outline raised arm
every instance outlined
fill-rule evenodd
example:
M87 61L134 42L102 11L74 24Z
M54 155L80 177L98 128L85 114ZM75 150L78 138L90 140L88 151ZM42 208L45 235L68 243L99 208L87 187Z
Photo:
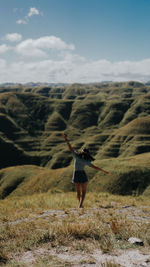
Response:
M92 164L91 165L90 167L103 172L106 174L110 174L110 173L104 170L103 169Z
M74 152L74 150L68 140L65 134L63 133L62 132L62 137L63 137L68 146L70 151L73 152Z

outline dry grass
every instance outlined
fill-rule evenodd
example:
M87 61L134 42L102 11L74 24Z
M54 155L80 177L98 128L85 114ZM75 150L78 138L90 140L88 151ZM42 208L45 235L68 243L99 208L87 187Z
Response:
M85 202L85 209L76 209L73 207L77 206L77 201L74 193L68 193L50 194L47 193L25 197L8 199L0 201L0 217L1 221L0 236L0 242L1 252L0 259L1 263L6 262L11 263L11 258L25 251L33 250L37 248L45 246L51 248L59 248L62 246L72 246L73 250L90 251L95 248L99 248L103 253L107 253L119 248L123 249L133 247L128 241L129 237L134 236L142 239L144 243L144 247L148 249L150 245L150 224L146 221L142 221L143 213L146 217L150 216L149 199L142 197L122 197L105 194L100 194L88 193ZM123 213L123 207L127 206L127 205L137 212L141 206L140 214L133 213L129 208ZM114 266L112 262L105 266ZM136 218L141 216L141 220L137 221ZM40 265L44 258L37 263ZM48 212L44 214L44 210ZM46 257L44 261L48 261Z
M64 165L71 161L70 166L64 168L54 169L50 169L37 166L33 165L25 165L6 168L0 170L0 198L4 198L8 196L12 197L16 197L26 195L30 195L38 193L47 192L68 192L74 190L74 186L71 182L73 167L72 155L66 149L65 152L60 151L56 153L51 161L52 166L55 167L61 162L64 162ZM143 154L130 157L126 158L121 157L117 158L106 159L100 160L96 159L94 163L97 166L99 166L106 170L110 171L111 175L106 175L102 172L98 172L92 168L86 167L86 171L89 178L89 183L88 190L95 192L106 192L124 195L139 195L144 194L149 195L150 173L149 161L150 157L150 153L143 153ZM59 161L58 158L58 154L59 156Z
M121 265L116 263L111 262L107 262L103 264L102 263L102 267L121 267Z

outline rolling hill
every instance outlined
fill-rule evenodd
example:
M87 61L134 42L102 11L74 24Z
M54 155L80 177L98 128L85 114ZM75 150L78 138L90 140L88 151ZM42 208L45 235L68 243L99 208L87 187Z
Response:
M0 88L0 149L1 153L0 158L0 192L2 198L14 192L18 188L28 179L28 175L21 173L24 165L27 170L34 165L35 174L42 167L43 174L49 172L53 174L57 182L56 187L52 178L53 183L48 182L45 188L57 188L60 190L72 190L72 186L69 181L72 169L69 164L72 162L72 156L62 138L60 133L65 132L75 149L80 149L84 144L88 147L95 158L97 164L102 164L107 161L106 167L113 171L112 178L116 172L113 167L112 158L119 167L121 161L130 158L135 158L135 163L138 155L145 158L144 154L149 155L150 149L150 86L132 81L124 83L94 84L73 84L49 86L31 86L15 85L5 88ZM12 182L13 186L4 190L5 174L10 171L10 166L12 175L16 180ZM90 183L102 175L89 170ZM111 187L100 185L97 181L97 190L109 190L116 193ZM131 194L136 188L126 189L124 191L118 187L118 192L123 194L127 193ZM143 162L141 159L140 164L136 166L136 176L141 175L141 170ZM147 163L145 172L147 177L149 173L149 167ZM141 194L149 185L149 183L142 189L138 189ZM61 181L60 177L65 177L66 174L67 179ZM134 171L132 165L132 159L130 168ZM57 179L54 174L57 173Z

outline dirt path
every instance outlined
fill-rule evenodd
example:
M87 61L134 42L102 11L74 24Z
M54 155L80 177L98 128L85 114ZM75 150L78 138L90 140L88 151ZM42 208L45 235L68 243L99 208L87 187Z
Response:
M104 254L99 250L97 249L91 252L92 253L87 253L79 251L74 250L70 247L61 247L60 251L57 250L53 248L48 249L40 248L36 250L32 251L28 251L24 253L18 258L19 262L22 262L28 264L28 266L36 266L35 263L37 258L39 258L50 257L55 258L55 262L60 262L51 266L55 266L62 267L62 266L85 267L91 266L98 267L107 267L106 263L115 263L123 267L150 267L150 257L149 253L145 254L141 252L137 249L121 250L116 251L115 255L113 254Z
M80 218L86 217L90 217L97 213L100 213L112 208L112 206L106 206L108 207L93 208L89 208L81 210L74 208L70 209L58 210L50 210L44 211L39 215L34 215L30 218L25 218L7 223L11 225L15 225L25 221L29 222L30 221L34 221L35 219L47 217L54 216L59 219L61 219L65 217L69 214L71 215L72 214L79 216L80 214ZM139 222L150 223L150 216L141 210L145 207L135 208L135 206L122 206L121 208L114 211L113 211L116 215L120 214L124 214L125 215L127 219L131 219L134 221Z

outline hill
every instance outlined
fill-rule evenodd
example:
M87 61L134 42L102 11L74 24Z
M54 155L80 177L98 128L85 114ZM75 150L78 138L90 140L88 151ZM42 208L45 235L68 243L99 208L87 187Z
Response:
M95 158L97 164L102 164L105 160L110 163L105 165L112 167L112 158L120 167L120 161L126 161L126 159L140 155L144 158L145 152L149 157L150 147L150 86L132 81L124 83L94 84L66 84L35 86L11 85L0 89L0 151L2 151L0 158L0 168L5 170L1 177L5 177L4 173L7 173L7 167L15 166L11 170L20 182L13 182L15 185L13 189L6 189L7 193L1 193L1 197L11 194L25 180L17 176L21 171L30 168L25 165L37 165L34 167L38 173L38 168L44 167L43 174L55 170L57 174L57 178L59 182L57 186L60 190L72 190L72 187L68 183L71 172L71 167L68 167L72 161L72 156L62 138L60 133L65 132L75 149L80 149L84 144L88 147ZM68 180L64 180L61 185L59 173L63 174L62 169L68 176ZM97 190L104 190L107 186L97 186ZM20 177L28 178L28 175L23 172ZM98 174L93 177L93 172L90 172L94 182ZM136 168L142 168L142 160ZM125 192L118 188L118 192L125 194ZM128 190L126 192L131 194L134 189ZM145 188L139 191L143 193ZM47 184L46 189L51 185ZM20 170L18 165L22 165ZM4 180L0 180L2 185Z
M139 154L139 155L126 158L115 158L100 160L96 160L96 165L103 167L103 168L108 170L112 173L107 176L101 172L97 172L89 167L85 168L89 178L89 185L88 190L95 192L107 192L115 194L126 195L137 195L141 194L146 195L150 195L150 168L149 163L150 153L143 154ZM74 187L71 181L72 174L73 168L73 163L69 166L64 168L55 169L50 169L33 165L27 165L8 167L0 170L0 199L2 199L9 196L10 197L16 196L31 195L35 193L47 192L56 193L74 191Z

